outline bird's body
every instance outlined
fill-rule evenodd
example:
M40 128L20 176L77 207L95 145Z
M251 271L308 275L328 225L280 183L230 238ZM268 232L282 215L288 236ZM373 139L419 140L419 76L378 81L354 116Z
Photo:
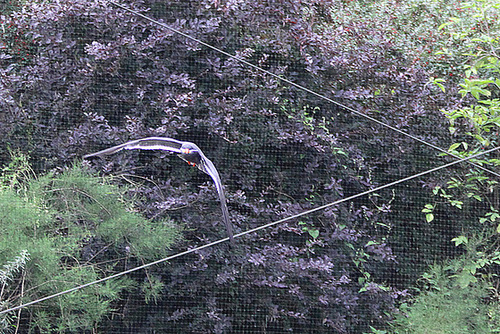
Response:
M163 150L178 153L178 156L192 166L194 166L210 176L213 180L217 190L221 204L224 222L230 242L234 244L232 228L229 219L229 215L226 203L226 200L220 177L212 161L207 158L198 146L193 143L180 141L174 139L161 137L149 137L128 142L94 153L86 155L83 158L113 154L124 149L130 150L134 149L149 150Z

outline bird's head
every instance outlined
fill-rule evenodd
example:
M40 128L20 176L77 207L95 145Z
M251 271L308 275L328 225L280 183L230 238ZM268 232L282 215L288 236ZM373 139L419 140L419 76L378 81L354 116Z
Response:
M181 147L180 149L181 153L179 156L188 163L193 166L196 166L202 162L202 156L201 151L195 144L189 143L184 143Z
M198 153L199 155L200 150L195 144L189 143L183 143L183 144L180 149L182 154L194 154Z

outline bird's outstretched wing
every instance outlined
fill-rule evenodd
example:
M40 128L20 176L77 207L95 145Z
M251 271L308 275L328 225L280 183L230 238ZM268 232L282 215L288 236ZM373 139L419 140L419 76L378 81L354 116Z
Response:
M107 155L115 153L124 149L133 150L131 149L154 150L165 150L178 153L181 153L181 147L183 142L174 139L161 137L149 137L146 138L130 141L123 144L112 147L98 152L85 155L83 158L87 158L95 156L100 156Z
M179 153L179 157L185 160L192 165L196 165L199 169L210 176L213 180L220 200L223 217L224 222L230 242L234 245L234 241L232 227L229 219L229 215L224 192L220 177L212 161L205 157L205 156L197 146L191 143L179 141L174 139L161 137L149 137L132 141L131 141L94 153L85 155L83 158L87 158L97 156L101 156L113 154L124 149L133 150L131 149L154 150L164 150ZM193 153L188 153L184 150L181 149L183 145L194 148L198 153L201 158L200 163L196 162L196 164L187 159L187 155Z
M212 161L207 158L202 154L201 154L203 162L202 164L198 165L198 168L210 176L213 180L216 187L221 205L223 216L224 223L225 225L230 242L234 245L234 241L232 227L229 218L228 208L227 207L225 195L221 181L218 173Z

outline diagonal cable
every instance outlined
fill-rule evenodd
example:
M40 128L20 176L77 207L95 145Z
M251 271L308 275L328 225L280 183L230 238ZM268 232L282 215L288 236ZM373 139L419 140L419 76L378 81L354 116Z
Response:
M167 25L161 22L136 11L113 1L107 1L111 4L128 12L169 30L184 37L202 45L226 56L236 60L250 67L273 77L295 87L347 110L358 116L362 117L389 129L410 138L436 150L458 159L462 158L440 147L426 141L370 116L365 114L346 105L336 101L321 94L296 83L276 74L262 68L234 55L220 49L214 46ZM467 161L473 166L496 176L500 178L500 173L498 173L471 161Z
M401 183L423 176L427 175L460 163L500 150L500 146L465 158L464 158L406 177L369 190L308 210L276 221L271 222L243 232L234 235L233 238L238 238L276 225L288 221L334 206L377 191L394 186ZM33 305L57 297L100 283L158 264L207 248L214 246L223 242L230 241L227 237L207 244L178 253L156 261L152 262L109 276L66 290L23 304L1 311L0 315Z
M441 148L371 117L320 94L290 81L244 60L194 38L151 18L111 1L108 2L116 6L161 26L234 59L296 87L339 106L358 115L366 118L374 122L411 138L421 143L454 157L459 160L416 174L410 176L339 200L260 226L234 235L234 238L236 238L271 227L278 224L301 217L356 198L414 179L463 162L468 162L479 168L495 175L500 176L499 174L471 162L470 160L495 151L499 151L500 147L494 148L465 158L461 158ZM158 264L210 247L229 240L227 237L210 243L152 262L97 280L51 295L8 309L0 311L0 315L17 310L57 297L97 284Z

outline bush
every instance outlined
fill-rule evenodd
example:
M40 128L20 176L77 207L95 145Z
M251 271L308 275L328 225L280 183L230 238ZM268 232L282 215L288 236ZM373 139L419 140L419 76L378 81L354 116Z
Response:
M452 333L491 333L498 329L498 302L490 303L486 301L490 293L488 287L481 283L463 286L460 281L454 278L461 275L457 275L456 267L461 268L465 264L464 259L452 261L449 265L437 265L431 268L429 272L424 274L421 279L422 291L410 302L401 306L401 313L394 322L394 333L441 333L445 334Z
M196 142L216 164L225 185L231 214L238 232L327 203L436 165L435 153L374 124L242 64L144 20L135 18L101 1L65 0L54 2L27 1L24 9L11 13L5 36L23 44L19 55L15 44L9 45L1 61L5 69L1 79L0 161L7 161L7 146L31 152L34 170L41 171L69 164L76 158L100 148L149 135L165 136ZM177 260L150 278L151 301L157 297L158 306L119 304L124 321L113 319L102 327L135 328L143 331L172 329L178 332L221 332L244 328L306 332L358 332L386 323L395 304L407 286L433 258L454 252L444 245L457 231L421 224L422 184L414 181L398 193L384 192L276 227L248 237L230 252L224 244ZM128 5L186 33L352 107L439 145L450 138L439 106L461 103L460 98L429 84L430 75L453 72L446 64L452 58L438 59L431 47L439 37L440 10L454 11L443 1L377 2L259 1L248 2L220 1L130 1ZM162 154L129 152L94 162L97 171L149 182L131 187L128 194L137 198L137 209L149 218L167 217L186 226L182 249L222 237L219 205L206 176ZM92 231L84 252L88 258L124 256L127 242L135 241L135 233L143 233L151 244L129 249L138 257L149 258L164 237L155 227L141 231L137 216L101 207L115 202L112 197L94 201L76 173L69 184L49 177L39 182L31 200L44 193L42 205L57 208L61 216L60 233L72 232L81 237ZM429 73L439 60L442 68L435 74ZM149 313L148 321L132 314ZM125 226L123 233L112 228L118 224ZM424 180L424 186L430 187L436 180ZM111 255L108 243L117 247ZM416 266L398 265L397 260ZM100 225L86 224L97 219ZM89 206L82 211L80 201ZM52 187L63 189L52 194Z
M478 169L467 168L453 174L442 184L433 187L433 201L422 208L428 222L438 223L449 219L448 213L454 210L461 219L453 221L458 228L450 238L462 256L445 266L436 266L421 279L426 283L425 289L419 293L412 303L401 307L402 315L397 318L396 324L397 332L412 333L423 333L427 332L446 333L466 332L483 333L498 332L498 279L500 256L497 244L499 229L499 213L498 180L491 174ZM449 131L454 137L454 143L450 145L449 151L458 156L464 157L476 154L486 148L498 146L499 121L500 117L498 96L500 91L498 48L497 37L500 27L496 18L500 4L496 1L472 1L462 7L469 13L469 17L452 18L441 26L450 36L447 50L466 60L461 70L460 93L464 101L469 101L470 105L442 110L449 120ZM498 153L483 156L473 161L493 171L500 164Z
M179 236L179 230L168 220L153 222L133 212L131 203L124 195L125 189L108 184L102 179L92 177L82 166L76 165L69 169L39 177L26 179L14 186L4 186L0 191L0 210L2 214L0 220L0 263L4 264L4 269L0 273L1 294L0 298L2 309L49 295L90 282L125 269L130 265L139 264L166 256L168 249ZM44 332L77 332L81 330L95 328L114 307L116 302L125 291L139 291L151 283L145 278L143 282L124 277L89 287L76 293L64 295L44 302L34 308L27 308L20 313L23 320L18 330L34 330ZM13 164L4 169L2 180L12 180L15 173L27 167ZM14 317L10 315L10 320L4 318L4 330ZM27 161L18 157L16 161Z

